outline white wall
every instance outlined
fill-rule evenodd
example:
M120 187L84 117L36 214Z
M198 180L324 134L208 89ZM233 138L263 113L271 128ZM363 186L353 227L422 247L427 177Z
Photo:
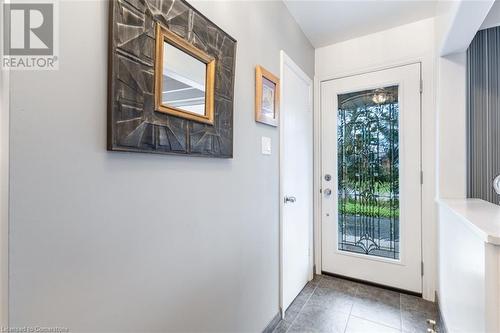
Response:
M434 299L436 265L436 212L434 201L435 193L435 112L434 85L435 77L434 64L434 20L431 18L377 33L328 46L316 49L315 56L315 72L317 83L322 80L369 71L376 69L420 61L422 62L422 77L424 82L422 124L423 152L422 159L424 175L424 182L422 195L423 201L423 258L425 265L425 272L423 290L424 297L430 300Z
M438 180L438 197L443 198L466 198L466 192L467 169L466 150L466 52L438 58L437 98L438 130L437 174Z
M485 29L500 26L500 1L497 0L493 5L488 13L481 26L480 29Z
M5 70L0 70L0 327L6 327L8 323L8 216L9 176L9 82L10 72Z
M457 14L460 5L460 1L446 1L442 0L437 2L436 6L435 27L435 34L436 54L440 56L443 52L444 46L448 38L449 32L453 25L454 19Z
M8 228L9 182L9 93L10 71L4 69L0 71L0 327L8 327ZM3 36L3 23L0 27L0 36ZM0 8L0 17L3 17L3 5ZM3 45L0 45L0 50L3 55Z
M484 241L467 225L468 222L462 222L462 217L458 216L447 207L441 206L439 210L439 240L440 244L439 263L439 289L440 311L444 318L448 332L486 332L485 321L485 306L486 302L485 295L486 249Z
M437 52L440 56L444 56L456 53L465 52L473 38L483 22L495 0L467 1L469 0L445 1L442 0L437 2L436 15L436 40Z
M35 325L68 327L74 332L261 331L278 312L279 247L278 228L278 129L254 122L254 66L260 64L278 75L279 71L279 50L283 49L311 76L313 72L313 49L281 2L195 2L194 6L238 40L236 68L234 121L234 158L228 160L111 152L106 151L107 45L108 4L104 1L60 2L60 64L58 72L16 72L11 75L11 144L10 325L15 326ZM274 151L271 156L260 155L260 142L263 135L271 137Z
M436 46L441 56L436 58L437 76L438 149L436 157L437 163L437 193L439 198L466 198L467 185L466 110L466 75L467 67L466 50L476 33L493 3L493 0L485 1L462 1L452 2L440 1L441 8L436 19ZM482 251L473 250L472 246L481 247L478 240L473 238L464 231L456 218L450 218L450 214L442 208L438 219L439 229L439 242L438 253L439 257L438 292L441 311L449 331L485 331L484 315L484 282L478 282L485 270L497 270L497 264L488 260L489 247L483 247ZM482 268L482 273L478 275L477 270ZM462 244L457 248L456 243ZM487 310L493 307L487 306Z
M444 199L439 201L439 251L439 294L440 310L448 332L499 332L500 322L499 293L500 281L499 277L500 249L495 232L496 220L500 211L500 207L491 203L476 199Z
M437 197L446 198L465 198L466 194L466 133L465 129L466 111L466 54L463 50L467 48L476 31L468 25L462 25L458 17L463 17L464 8L460 1L437 1L437 14L435 20L436 66L436 100L437 122L437 146L436 157ZM478 11L470 10L469 14L473 17L470 21L477 21L477 16Z

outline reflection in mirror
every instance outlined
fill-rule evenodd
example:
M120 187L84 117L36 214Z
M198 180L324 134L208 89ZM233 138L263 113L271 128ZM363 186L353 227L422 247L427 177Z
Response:
M179 109L199 115L205 115L205 102L206 64L168 43L164 41L163 52L163 80L162 103L168 107Z
M155 111L211 125L214 125L215 74L216 62L215 58L164 27L157 23L156 28L155 77Z

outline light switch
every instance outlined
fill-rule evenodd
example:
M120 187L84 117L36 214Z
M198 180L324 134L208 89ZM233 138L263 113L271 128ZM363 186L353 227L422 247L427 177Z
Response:
M261 144L262 154L267 155L271 155L271 150L272 152L271 145L271 138L269 137L262 136L261 140Z

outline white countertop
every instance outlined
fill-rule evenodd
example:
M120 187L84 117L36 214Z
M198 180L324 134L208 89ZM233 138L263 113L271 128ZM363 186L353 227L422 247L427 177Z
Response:
M462 221L470 225L475 232L486 242L491 243L496 245L500 245L500 206L488 202L480 199L438 199L438 203L442 206L447 208L460 217Z

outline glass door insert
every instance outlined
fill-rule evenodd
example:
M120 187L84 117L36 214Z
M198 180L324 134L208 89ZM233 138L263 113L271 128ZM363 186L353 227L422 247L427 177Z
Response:
M338 250L399 260L399 147L399 120L398 85L338 95L337 132L338 198Z

